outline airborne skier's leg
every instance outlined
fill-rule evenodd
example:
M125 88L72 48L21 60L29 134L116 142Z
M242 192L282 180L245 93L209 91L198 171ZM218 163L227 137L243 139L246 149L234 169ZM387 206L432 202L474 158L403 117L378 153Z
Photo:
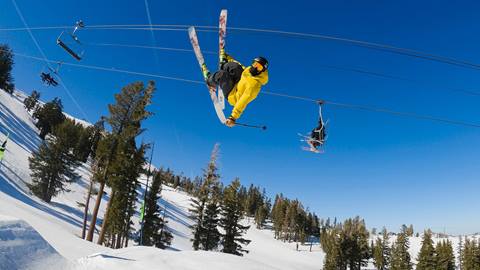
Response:
M235 62L229 62L222 65L222 69L209 76L208 75L207 84L214 87L219 86L223 91L225 97L228 97L228 95L239 81L241 79L241 75L243 71L243 67L239 64Z
M226 122L226 118L223 112L223 108L219 102L217 96L215 92L215 88L207 84L207 80L209 73L208 69L205 63L204 58L202 53L198 42L198 38L194 27L190 27L188 30L189 37L198 62L200 66L207 86L209 90L210 97L212 101L217 115L219 119L222 124Z

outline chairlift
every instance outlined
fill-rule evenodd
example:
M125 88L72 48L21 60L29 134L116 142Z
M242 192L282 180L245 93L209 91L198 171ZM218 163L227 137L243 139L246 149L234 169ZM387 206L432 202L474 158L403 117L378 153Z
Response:
M69 54L74 58L79 61L80 61L82 56L83 56L83 52L79 54L69 47L62 41L62 37L65 31L62 31L62 32L58 38L57 37L56 43ZM76 23L73 30L70 34L71 38L77 43L81 45L81 43L77 35L77 31L82 28L84 28L84 24L82 20L81 20L77 22Z
M59 70L62 64L62 62L58 62L56 67L55 69L49 66L48 66L41 72L40 76L43 83L49 86L54 86L54 87L58 86L58 82L57 82L52 74L52 73L58 76ZM48 69L49 72L45 71L45 69Z
M308 151L315 153L324 153L324 146L326 142L327 137L326 128L328 124L328 120L324 122L322 114L322 106L324 103L323 101L319 101L319 115L318 126L314 128L311 132L309 136L304 135L300 134L298 135L302 137L301 141L307 143L308 147L302 147L303 150Z
M40 75L43 83L49 86L54 86L54 87L58 86L58 83L50 73L41 72L41 74Z

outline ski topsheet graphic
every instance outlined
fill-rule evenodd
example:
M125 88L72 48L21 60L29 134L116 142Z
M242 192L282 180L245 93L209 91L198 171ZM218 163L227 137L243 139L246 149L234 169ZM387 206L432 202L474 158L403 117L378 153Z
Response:
M194 27L190 27L188 30L190 41L192 45L194 51L199 64L201 68L205 65L205 61L199 45L198 38ZM221 123L223 124L226 122L226 118L223 111L222 105L219 101L217 97L216 92L214 87L211 87L206 84L209 90L210 96L212 100L216 113Z
M222 50L224 53L225 47L226 28L227 20L227 10L223 9L220 14L219 21L219 70L221 67L221 60ZM219 85L217 93L217 97L222 109L225 109L225 98L222 90Z

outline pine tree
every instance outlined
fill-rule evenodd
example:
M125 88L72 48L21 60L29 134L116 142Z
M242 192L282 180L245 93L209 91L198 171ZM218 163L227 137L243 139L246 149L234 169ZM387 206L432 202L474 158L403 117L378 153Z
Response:
M161 174L155 173L150 189L147 193L145 201L145 210L143 230L142 236L143 240L142 241L143 245L149 246L153 246L164 249L170 244L173 237L171 233L166 229L166 222L160 215L161 210L158 204L158 201L161 197L161 191L162 179Z
M332 228L328 222L327 226L323 227L322 230L320 242L322 248L326 255L324 261L323 270L347 270L348 265L346 260L342 253L341 246L341 241L340 236L341 230L341 223L337 226L332 226Z
M204 232L200 239L201 245L204 250L213 250L217 248L219 243L221 234L218 230L220 210L220 188L217 181L212 184L210 197L206 205L203 224Z
M272 218L274 231L274 235L276 239L280 239L282 237L281 234L283 222L285 218L286 210L286 209L288 202L283 196L282 194L277 194L275 198L275 200L274 204L272 208Z
M264 203L257 209L255 216L255 222L257 226L257 229L261 229L265 226L266 220L269 214L269 206L270 202L268 201Z
M320 237L320 229L322 225L320 224L324 221L322 220L321 222L318 217L314 212L313 215L312 232L311 234L315 237Z
M459 270L463 270L462 257L463 259L463 237L461 236L459 236L459 243L457 247L457 252L459 260L458 261L458 268Z
M439 270L455 270L455 257L453 253L453 249L452 244L449 240L443 241L437 243L436 248L436 264L437 262L436 269Z
M87 162L86 161L83 160L82 151L84 150L79 150L79 146L85 143L80 140L84 140L84 134L86 131L85 127L82 124L78 123L74 120L69 118L65 118L65 120L61 123L67 125L71 129L74 135L75 133L75 137L70 138L73 146L73 154L78 162Z
M377 238L375 244L372 249L373 249L373 262L375 266L378 270L388 270L390 266L390 262L391 250L389 244L389 236L387 231L386 228L383 228L382 233L382 238L378 237Z
M437 269L436 265L435 250L434 245L433 247L432 233L430 230L426 230L423 235L422 244L417 260L418 262L416 268L418 270L433 270Z
M262 195L260 191L259 187L256 187L251 184L248 190L246 199L245 204L245 211L246 215L251 217L255 216L255 214L258 208L259 208L263 201Z
M5 44L0 44L0 89L2 89L8 93L12 94L15 88L14 81L13 77L11 73L13 68L14 62L13 57L13 53L9 46Z
M411 262L411 258L409 252L409 240L404 227L399 234L397 234L397 238L395 242L392 247L391 254L391 270L410 270L414 268Z
M303 209L301 203L297 199L290 201L286 200L286 209L284 218L282 226L283 238L284 241L298 241L299 234L301 227L299 217Z
M242 206L243 204L244 209L247 209L247 202L248 196L248 192L245 186L242 185L239 190L239 191L238 195L240 200L242 201Z
M479 270L480 268L480 263L477 244L475 240L471 240L467 238L466 237L464 244L463 256L459 259L463 262L462 263L463 270Z
M138 196L137 191L139 184L137 179L145 172L143 167L146 163L145 153L147 145L143 144L137 149L134 139L128 141L120 140L117 147L118 152L111 164L111 168L115 173L110 176L109 183L112 189L105 216L102 226L102 231L104 231L105 240L98 243L114 248L118 248L122 247L122 243L126 241L132 226L131 218L135 212L135 204Z
M414 235L414 231L413 224L410 224L406 231L408 237L413 237Z
M110 117L105 118L111 127L111 134L103 140L104 144L96 152L96 159L100 159L105 166L102 166L101 175L98 181L100 185L99 191L93 211L89 229L87 236L87 241L92 241L96 222L105 185L110 184L108 179L114 175L118 176L115 171L111 169L116 158L118 161L122 153L122 149L117 149L120 143L124 146L123 150L130 148L130 154L135 153L129 145L132 141L135 145L135 138L142 133L141 122L147 118L152 114L146 108L151 102L152 95L155 90L154 82L151 80L146 88L142 82L132 83L122 88L121 92L115 95L116 104L109 104ZM105 216L99 236L98 243L103 243L108 222L109 209L116 190L112 189L112 193L108 202ZM134 184L134 179L129 179L130 183ZM134 173L138 172L136 167ZM131 172L126 172L129 176ZM143 164L137 164L139 167ZM133 186L129 185L130 189Z
M191 227L193 232L192 247L196 250L200 249L205 250L209 250L217 247L218 243L219 231L218 233L217 225L219 221L218 217L218 198L219 178L218 169L216 163L219 149L219 145L217 143L213 148L210 160L204 172L202 184L197 194L196 198L192 198L192 207L190 211L192 219L195 220L195 224ZM218 242L214 243L216 239Z
M52 129L56 126L60 124L65 120L65 116L62 112L63 108L60 98L56 98L51 101L38 108L34 113L33 116L37 121L36 126L41 130L39 135L42 140L44 140L47 134L51 133Z
M368 261L369 257L369 253L370 249L368 243L369 232L366 228L364 220L357 216L353 219L348 219L344 222L342 230L340 234L340 247L341 251L351 270L360 270L362 266L367 266Z
M305 244L306 241L308 236L307 232L309 231L308 216L307 212L303 207L299 207L299 210L295 219L295 241L299 241L301 244ZM301 206L301 203L298 204Z
M96 158L96 152L101 139L102 139L103 135L104 132L105 134L105 129L104 125L105 121L104 117L101 117L101 119L97 121L94 125L92 134L90 140L90 147L91 145L90 154L91 158L94 159Z
M70 122L65 122L54 128L55 136L49 136L42 144L29 160L32 179L32 184L29 185L30 190L37 196L46 202L50 202L52 197L62 191L66 191L65 184L74 181L77 176L74 170L78 165L77 160L73 153L74 146L78 137L78 130L73 127Z
M91 153L92 144L91 137L93 136L94 128L95 127L90 126L85 128L82 126L79 139L74 151L75 151L75 156L76 154L78 160L85 163L90 155Z
M38 103L38 101L40 98L40 93L35 90L33 90L30 96L24 99L24 105L27 111L29 112L33 109L35 108Z
M220 220L220 225L223 229L225 233L222 236L221 242L223 247L222 252L242 256L244 252L248 253L248 250L243 249L243 245L247 245L252 241L242 238L243 235L250 226L241 225L240 223L244 215L242 202L238 195L240 184L240 180L236 179L225 189L222 205L222 217Z

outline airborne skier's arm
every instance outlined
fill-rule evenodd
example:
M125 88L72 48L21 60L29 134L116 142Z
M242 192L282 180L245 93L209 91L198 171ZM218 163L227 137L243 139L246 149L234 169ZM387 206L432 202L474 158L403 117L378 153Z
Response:
M257 97L261 89L262 85L265 85L268 81L269 76L267 68L268 66L268 62L265 58L261 57L257 57L251 66L246 68L242 73L241 78L236 87L236 90L231 93L228 97L228 100L231 105L234 106L231 115L227 120L226 125L230 127L234 126L236 121L241 115L245 109L247 105Z
M254 84L250 85L248 85L243 93L240 98L236 102L231 114L230 118L237 119L239 118L245 109L247 105L257 97L261 87L260 83L256 82Z

